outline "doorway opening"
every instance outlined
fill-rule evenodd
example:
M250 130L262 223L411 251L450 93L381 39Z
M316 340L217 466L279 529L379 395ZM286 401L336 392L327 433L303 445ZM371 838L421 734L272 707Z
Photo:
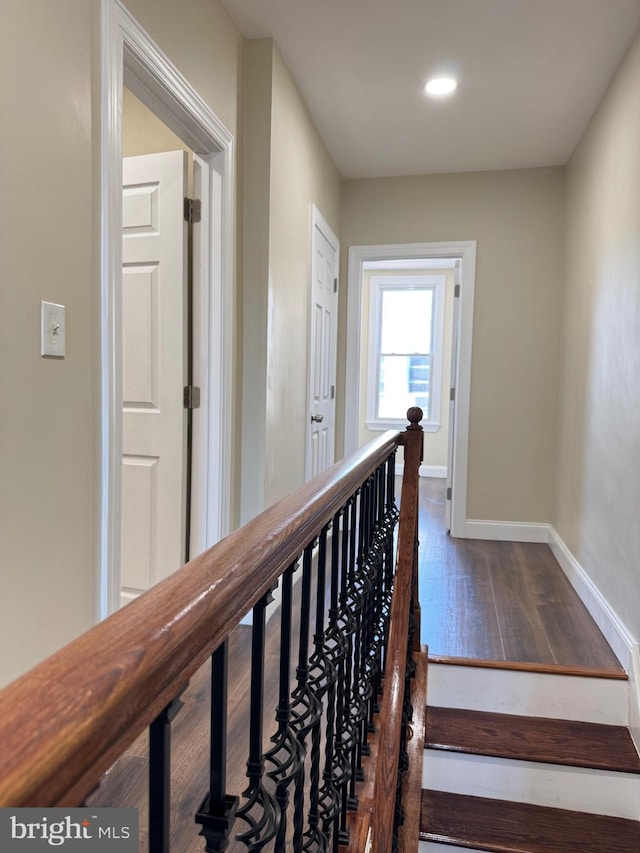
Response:
M123 107L125 87L193 153L194 191L201 199L201 222L193 232L193 305L191 383L200 389L200 407L193 419L191 438L192 465L190 486L191 510L188 531L182 518L182 557L188 539L190 555L197 554L222 537L229 529L231 436L233 293L233 138L183 76L144 31L119 0L102 0L102 110L101 143L102 203L101 242L101 466L99 618L103 618L119 607L122 582L123 426L123 290L122 286L123 170ZM190 367L186 357L181 366Z
M345 455L370 439L372 429L401 429L407 424L402 411L391 417L384 407L407 402L429 410L422 427L425 431L425 463L420 470L423 476L447 477L447 526L453 536L465 536L470 382L473 305L475 278L475 242L400 244L350 247L349 252L349 273L345 431ZM425 305L425 323L415 342L402 341L402 334L394 344L391 332L382 342L380 335L385 300L388 317L392 315L394 303L421 298ZM393 383L393 392L380 408L385 369ZM402 387L396 382L398 370L404 375ZM385 352L385 346L391 346L392 352Z

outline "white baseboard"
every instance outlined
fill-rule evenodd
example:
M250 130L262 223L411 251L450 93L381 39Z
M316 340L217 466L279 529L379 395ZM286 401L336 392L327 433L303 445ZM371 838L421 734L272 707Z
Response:
M629 676L629 730L637 751L640 755L640 646L636 643L632 649L631 658L631 664L628 672Z
M446 479L447 477L447 466L438 466L421 464L419 470L419 477ZM398 460L395 467L395 472L397 476L401 476L404 472L404 463Z
M464 523L463 537L470 538L504 541L516 541L548 544L566 576L599 628L629 676L629 700L628 715L629 727L636 747L640 753L640 646L567 546L553 526L549 524L506 522L467 519Z
M582 565L578 561L555 529L549 526L549 544L553 553L565 574L629 676L629 728L637 750L640 752L640 647L612 607L593 582Z
M631 655L636 642L616 613L554 528L549 527L549 546L568 579L603 634L624 668L629 674L631 665Z
M541 543L549 543L549 525L544 523L509 522L467 519L464 523L463 538L518 542Z

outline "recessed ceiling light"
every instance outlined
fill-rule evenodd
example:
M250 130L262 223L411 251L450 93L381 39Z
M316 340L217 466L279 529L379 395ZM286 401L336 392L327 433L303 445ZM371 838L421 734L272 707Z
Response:
M425 86L425 91L432 96L444 96L452 93L457 87L457 82L455 79L446 77L442 77L438 78L434 78L428 81Z

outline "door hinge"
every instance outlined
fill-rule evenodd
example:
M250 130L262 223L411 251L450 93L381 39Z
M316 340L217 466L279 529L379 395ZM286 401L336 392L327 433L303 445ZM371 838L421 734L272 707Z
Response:
M332 401L335 397L335 385L331 385L330 394L330 398Z
M454 288L454 297L459 297L460 295L460 284L456 284Z
M186 222L192 224L201 222L201 199L192 199L184 197L184 218Z
M451 500L452 498L452 488L450 487L448 487L446 491L446 498L447 500Z
M334 293L337 292L338 288L338 278L334 278L334 288L333 286Z
M183 404L185 409L196 409L200 407L200 388L197 386L184 386Z
M450 391L450 401L455 401L456 391L456 389L455 388L451 388Z

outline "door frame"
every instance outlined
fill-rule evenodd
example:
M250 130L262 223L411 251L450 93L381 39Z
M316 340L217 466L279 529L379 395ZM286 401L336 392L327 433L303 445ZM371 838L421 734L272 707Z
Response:
M454 461L452 479L451 536L466 537L468 455L474 296L475 290L476 241L454 242L391 244L350 246L348 260L348 289L344 451L345 456L357 449L360 406L360 374L362 287L363 266L365 262L390 260L451 258L461 260L459 333L456 353L451 353L457 364L456 402L454 432Z
M311 463L311 428L310 417L312 406L312 373L313 369L311 347L312 338L314 277L316 250L316 230L320 231L335 251L335 275L339 280L340 256L340 242L315 204L311 204L310 262L308 294L307 392L306 426L305 449L305 480L310 479ZM334 325L332 331L332 365L334 389L336 384L337 360L337 344L339 301L339 294L336 292ZM331 462L335 461L336 398L334 390L333 407L333 426L331 436Z
M201 273L194 282L194 310L198 319L194 326L194 383L201 386L201 406L193 436L192 514L191 537L195 552L214 543L228 532L231 477L232 373L233 340L234 138L119 0L101 0L101 229L100 271L101 285L100 318L101 335L100 360L100 457L99 618L103 618L119 606L121 530L122 387L121 380L122 145L122 105L124 84L201 157L206 169L202 202L202 236L198 260Z

